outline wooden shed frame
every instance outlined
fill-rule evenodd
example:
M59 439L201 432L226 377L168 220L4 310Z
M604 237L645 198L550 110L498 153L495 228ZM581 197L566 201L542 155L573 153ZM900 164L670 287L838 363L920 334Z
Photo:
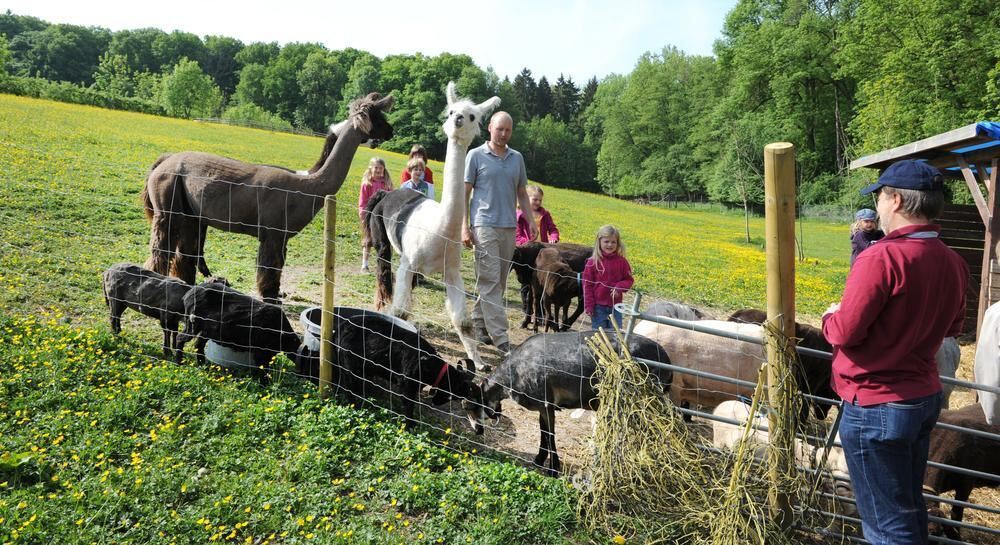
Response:
M1000 288L1000 279L993 281L997 254L994 247L1000 236L1000 201L997 197L998 164L1000 160L1000 123L978 122L921 140L857 159L851 162L850 169L867 168L878 169L880 173L892 163L905 159L923 160L940 169L947 179L963 179L972 196L984 229L981 270L976 315L976 333L977 337L986 308L994 302L993 287Z

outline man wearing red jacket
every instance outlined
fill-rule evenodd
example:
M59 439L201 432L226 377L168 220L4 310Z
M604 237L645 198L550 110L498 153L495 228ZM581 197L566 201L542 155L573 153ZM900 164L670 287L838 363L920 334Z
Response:
M862 190L862 194L874 193L882 228L888 235L859 255L849 274L841 303L831 305L823 317L823 333L834 349L832 385L843 401L840 433L865 537L873 545L927 544L927 511L921 494L928 453L930 433L941 409L943 396L934 356L944 337L960 335L965 311L969 271L965 261L938 239L940 227L931 223L941 212L944 203L942 174L935 168L917 160L903 160L888 167L875 183Z

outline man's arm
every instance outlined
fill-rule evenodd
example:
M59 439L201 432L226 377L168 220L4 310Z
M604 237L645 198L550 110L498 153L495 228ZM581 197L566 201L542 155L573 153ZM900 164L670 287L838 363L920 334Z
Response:
M476 242L470 226L470 220L469 203L473 187L471 183L465 182L465 199L463 207L462 238L462 242L466 247L471 248Z

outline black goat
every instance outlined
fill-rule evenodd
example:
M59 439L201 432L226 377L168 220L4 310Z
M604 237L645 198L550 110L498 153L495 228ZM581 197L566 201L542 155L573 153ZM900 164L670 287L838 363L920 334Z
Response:
M271 360L279 351L294 356L301 342L280 306L264 302L219 282L207 281L194 287L183 297L185 317L185 328L176 341L177 361L181 360L184 346L189 340L196 339L197 358L200 363L204 362L204 347L208 340L231 349L251 352L256 376L263 384L269 381L268 369Z
M1000 441L950 429L935 427L931 433L928 460L933 462L1000 476ZM986 487L995 488L1000 487L1000 480L982 478L957 473L928 465L923 482L925 489L939 495L948 491L955 491L955 500L967 502L971 493L975 488ZM1000 435L1000 425L987 425L984 412L979 404L974 404L955 410L941 411L938 422ZM956 540L960 538L958 527L947 525L943 528L945 536ZM960 522L963 517L964 507L953 504L950 519Z
M439 355L434 346L421 335L414 326L403 320L377 312L349 307L335 307L334 335L335 385L343 388L351 395L364 399L371 393L379 393L385 390L372 379L386 380L389 384L390 400L398 398L408 425L415 424L414 411L420 390L426 385L431 387L433 393L432 404L440 405L456 398L467 399L473 387L474 367L471 360L463 359L465 367L448 365ZM299 358L299 373L318 381L319 358Z
M557 475L561 469L555 441L555 410L581 408L593 410L597 408L598 400L593 377L596 370L596 361L586 341L597 332L583 332L568 332L534 335L513 350L504 362L490 375L483 380L480 391L474 392L482 397L464 402L467 414L477 434L483 433L485 418L498 418L501 412L501 401L509 397L523 407L539 413L540 435L539 451L534 460L535 465L543 467L546 459L550 459L548 474ZM629 340L629 349L633 357L669 364L668 356L656 342L634 334ZM658 380L665 393L669 388L673 373L654 367L651 375ZM611 340L616 349L619 341Z
M117 335L121 333L121 316L126 309L130 308L146 316L158 319L163 333L163 351L165 357L169 357L176 342L178 327L184 316L184 307L183 298L192 286L177 278L165 276L131 263L118 263L108 268L103 275L103 293L110 312L110 323L113 333ZM221 277L213 281L227 283Z

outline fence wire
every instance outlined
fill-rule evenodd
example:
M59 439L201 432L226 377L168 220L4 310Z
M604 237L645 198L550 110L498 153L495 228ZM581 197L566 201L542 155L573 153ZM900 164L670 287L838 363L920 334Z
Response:
M0 242L0 264L15 258L32 260L49 268L37 274L58 276L59 271L75 270L91 280L80 285L65 284L59 288L76 301L98 301L102 298L101 274L118 260L107 260L98 249L120 245L122 235L110 232L96 233L36 220L6 209L0 211L0 229L5 235ZM401 376L400 368L369 358L365 344L361 346L336 345L336 352L364 363L360 371L345 369L361 384L361 397L392 398L414 404L419 412L417 417L422 425L445 435L453 433L465 424L466 415L458 402L438 406L430 402L427 395L405 396L390 384L395 380L416 380L415 376ZM135 198L144 169L137 168L135 180L103 193L80 192L66 179L47 185L33 185L7 178L4 182L46 194L54 206L48 213L58 213L60 201L71 199L79 206L110 210L137 217L143 212ZM437 301L432 305L411 305L411 323L420 324L418 335L426 334L427 342L409 343L365 325L347 324L341 316L334 316L343 327L353 327L360 338L370 342L394 343L417 358L441 357L444 365L460 366L433 347L440 337L456 338L451 325L445 326L443 335L433 324L441 324L443 301ZM533 461L531 455L496 446L517 442L519 435L535 436L535 429L509 429L505 426L488 426L485 437L463 433L462 443L480 452L500 452L530 465ZM861 543L857 529L857 518L833 511L813 510L804 519L815 523L802 530ZM752 345L761 345L762 339L703 327L695 322L631 312L623 305L624 313L638 319L704 333L723 336ZM208 179L237 191L254 190L258 199L285 206L294 199L317 197L301 190L250 187L241 182ZM247 352L260 347L254 343L263 335L285 333L283 325L270 322L253 322L257 310L267 308L262 301L251 304L249 331L246 342L227 342L230 348ZM307 249L320 256L323 243L358 245L359 239L324 241L312 225L298 231L286 226L273 229L284 236L304 233L293 239L301 250ZM639 359L646 365L692 376L753 389L756 383L685 367L680 360L669 364ZM209 251L211 260L224 271L239 271L246 268L248 259L252 259L248 238L234 248L227 246L224 253L237 255L221 259ZM139 297L134 300L124 296L120 302L183 321L187 315L173 316L174 310L164 303L171 295L165 284L162 293L152 298ZM138 335L145 341L162 342L149 319L140 319L127 312L123 335ZM374 294L357 282L337 282L336 290L339 298L364 303L374 300ZM47 248L40 236L80 245L80 256L67 256L62 260ZM297 295L295 304L286 301L282 312L297 331L301 329L296 318L303 307L316 306L318 301ZM927 500L995 515L1000 514L998 506L980 505L928 494ZM981 535L1000 535L1000 531L986 526L935 518L933 522ZM993 482L996 488L1000 476L966 468L953 467L931 460L931 466ZM681 414L697 417L700 422L718 422L739 425L740 421L714 415L696 408L675 408ZM536 362L538 371L543 375L568 374L566 364L553 358ZM800 434L797 438L805 444L822 445L834 436L827 424L812 434ZM849 509L854 500L834 485L832 491L814 491L820 496L834 501L834 505ZM829 468L800 464L799 470L814 475L822 475L830 482L850 482ZM337 201L337 214L355 230L357 208L353 202ZM992 441L1000 441L1000 434L941 423L938 428L973 434ZM200 318L222 329L227 325L225 304ZM188 210L170 211L171 221L196 221L199 229L204 227L204 218ZM149 255L148 246L142 244L148 226L143 222L143 234L135 234L125 226L125 237L140 242L132 255ZM508 261L505 266L518 265L527 268L532 275L554 274L580 282L579 272L572 276L540 270L533 265ZM510 392L523 400L522 404L544 404L552 401L532 392ZM305 380L318 379L301 367L278 369L281 374ZM944 376L941 381L961 387L1000 393L1000 389L992 389ZM806 393L802 400L834 406L838 401ZM739 355L757 359L757 365L763 364L759 349L746 346ZM583 398L590 376L572 375L579 385L576 395ZM230 215L229 224L235 228L252 231L259 223L233 221ZM63 303L61 297L46 301L32 301L34 307L57 307ZM435 276L427 278L430 290L442 290L449 287ZM233 237L208 229L207 240L222 238L231 244ZM800 354L829 358L829 353L800 347ZM465 279L467 304L473 296L474 277ZM237 363L235 367L250 371L267 362ZM315 262L299 264L298 257L285 261L285 267L307 265L317 266ZM442 243L461 244L436 232L429 232ZM521 306L502 303L507 314L517 314ZM932 536L934 542L959 544L967 542ZM706 394L733 397L727 390L705 390ZM87 317L96 318L93 309L101 305L97 303L88 306ZM447 448L464 453L461 447L444 443ZM187 253L181 256L194 259L203 255ZM583 323L576 323L574 331L583 331ZM482 381L484 374L481 369L475 380ZM390 412L403 416L390 405ZM315 216L321 206L311 209ZM152 361L159 358L142 355ZM421 389L432 385L423 383Z

